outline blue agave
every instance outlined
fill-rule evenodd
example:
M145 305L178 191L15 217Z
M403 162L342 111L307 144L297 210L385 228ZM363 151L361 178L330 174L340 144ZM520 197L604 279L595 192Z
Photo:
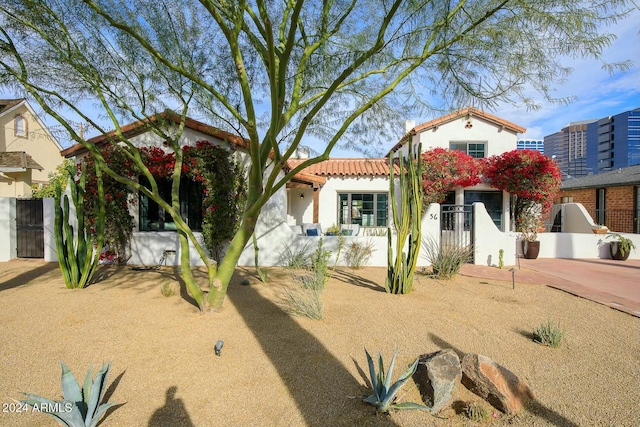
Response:
M393 356L387 373L385 374L383 359L381 353L378 351L378 360L379 370L376 374L374 363L372 358L366 349L365 350L369 367L371 384L375 393L365 398L364 401L376 407L377 411L382 412L389 412L390 409L411 409L430 410L431 408L420 404L409 402L399 403L395 403L396 397L399 390L415 372L418 364L419 359L416 359L395 383L391 384L391 380L397 354L397 349Z
M26 393L22 393L29 398L20 401L34 407L38 407L40 411L48 414L64 426L71 427L95 427L102 416L114 403L98 404L106 390L106 381L111 362L102 366L94 381L91 366L86 376L81 389L70 369L61 361L63 401L55 401Z

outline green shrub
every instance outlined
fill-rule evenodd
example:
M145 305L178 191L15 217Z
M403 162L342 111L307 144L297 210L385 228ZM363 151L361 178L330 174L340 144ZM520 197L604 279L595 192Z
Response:
M309 264L312 241L311 240L300 246L292 246L284 242L283 245L284 248L281 254L282 264L285 268L296 269L306 268Z
M545 323L541 323L533 332L534 341L547 346L554 348L558 348L561 344L564 337L564 332L558 323L549 320Z
M467 417L473 421L480 422L485 421L490 415L490 410L484 405L476 401L472 401L465 404L464 413Z
M303 316L311 319L318 320L323 319L323 285L319 283L315 274L304 273L306 274L292 274L294 283L293 287L283 287L282 294L282 301L285 311L290 314L296 316Z
M498 266L501 270L504 266L504 251L505 250L501 249L499 251L499 261Z
M441 279L450 279L456 275L464 264L470 261L473 255L473 250L472 246L450 245L444 245L438 244L433 238L423 239L422 245L425 252L425 257L430 263L435 277Z
M370 260L374 251L374 243L370 240L365 243L359 242L353 242L347 245L344 255L345 263L352 269L359 269L366 265Z
M177 292L175 285L173 283L169 283L166 279L162 285L161 290L161 294L166 297L170 297L175 295Z
M385 373L382 355L378 351L378 372L376 372L375 366L372 358L366 349L365 349L370 375L370 380L374 393L363 400L376 407L376 410L380 412L389 412L390 409L417 409L430 410L430 408L419 404L410 402L396 403L398 391L409 379L415 373L419 359L416 359L398 379L395 383L391 384L391 380L395 362L397 355L397 349L394 354L391 361L387 372Z
M106 389L106 382L111 363L102 366L94 381L91 366L81 388L72 373L64 363L60 361L62 368L62 381L63 401L54 401L31 394L23 393L29 398L20 401L40 411L49 415L67 427L95 427L102 416L115 403L105 403L99 404Z
M322 238L320 238L316 249L311 256L311 269L315 277L314 281L315 281L313 288L318 289L324 289L325 286L330 276L328 270L328 265L331 255L331 251L323 249L323 243Z

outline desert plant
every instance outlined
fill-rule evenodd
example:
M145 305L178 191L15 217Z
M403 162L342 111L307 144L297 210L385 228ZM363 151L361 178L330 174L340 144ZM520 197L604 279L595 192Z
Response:
M623 257L633 249L636 250L636 247L631 239L626 238L618 233L611 233L605 238L614 238L618 245L618 250Z
M304 273L306 274L293 274L294 287L283 287L281 299L286 312L295 316L303 316L311 319L318 320L323 319L323 284L319 283L315 274Z
M52 417L65 426L72 427L95 427L104 413L115 403L99 403L106 389L106 382L111 363L102 366L94 381L92 374L92 367L90 367L81 389L69 368L61 361L62 371L62 381L63 401L54 401L31 394L23 393L29 398L21 401L21 402L36 408Z
M396 403L398 391L409 379L415 372L420 358L415 360L399 378L395 383L391 384L391 380L395 362L398 353L396 349L391 361L387 372L385 373L382 355L378 351L378 372L376 372L375 366L372 358L366 349L365 349L370 375L370 380L374 393L363 400L376 407L376 410L380 412L389 412L390 409L415 409L430 410L431 408L416 403L410 402Z
M58 262L67 288L84 288L89 284L98 264L104 240L105 214L105 199L101 171L96 163L98 206L98 213L95 225L96 245L95 249L91 239L89 227L85 226L84 199L86 176L86 167L83 163L81 170L80 178L77 183L74 179L76 167L67 168L68 182L67 188L71 197L71 202L68 194L62 194L60 182L55 182L54 225L54 232ZM71 212L71 203L75 208L75 213ZM77 223L77 227L74 231L72 222Z
M352 269L359 269L366 265L370 260L375 249L372 241L368 240L366 243L362 242L353 242L347 245L344 256L346 264Z
M389 231L385 228L372 227L363 229L363 234L367 236L378 237L383 237L387 236L388 232Z
M472 246L463 246L459 244L455 244L447 245L439 244L432 238L428 238L423 240L422 244L426 258L431 265L435 277L441 279L450 279L456 275L460 270L462 266L470 260L473 254L473 250Z
M388 241L388 260L387 277L385 283L385 288L388 293L397 294L409 294L412 289L421 238L421 230L423 195L422 176L422 156L414 157L413 150L409 150L409 155L406 162L406 173L405 169L405 160L400 150L398 161L399 167L400 207L396 201L394 167L394 156L390 156L389 174L390 192L390 199L392 208L393 224L397 235L395 257L392 245L392 231L389 226L387 235ZM417 151L421 153L422 147L420 143ZM406 253L403 249L408 245Z
M504 266L504 251L505 250L501 249L499 251L499 260L498 265L499 269L502 269Z
M307 241L303 246L294 246L286 243L282 243L284 248L280 255L281 255L282 264L285 268L296 269L306 268L309 264L309 260L312 241Z
M161 290L161 294L166 297L170 297L175 295L177 292L174 285L165 280L162 285Z
M564 337L564 332L558 323L557 323L549 319L546 323L542 323L535 329L533 333L534 341L547 346L554 348L560 347L561 344Z
M316 285L313 287L323 289L330 276L328 269L328 263L331 256L331 251L323 249L323 241L320 237L316 250L311 255L311 269L315 278Z
M474 401L465 404L464 409L464 413L467 417L473 421L477 422L481 422L486 420L490 415L490 410L486 406L481 403Z

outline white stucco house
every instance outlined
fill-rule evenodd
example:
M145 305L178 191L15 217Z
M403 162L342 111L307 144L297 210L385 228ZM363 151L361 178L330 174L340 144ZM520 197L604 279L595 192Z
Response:
M406 122L406 133L388 153L386 158L370 159L361 158L331 159L305 169L304 174L315 179L307 182L292 182L288 187L287 219L290 226L298 226L308 223L320 223L324 229L333 224L357 224L365 228L386 227L389 223L389 158L401 150L406 159L409 148L415 153L421 142L423 151L438 148L460 150L476 158L498 155L517 149L517 134L525 132L525 128L488 113L469 107L418 125L411 121ZM496 227L501 231L508 231L510 222L509 209L509 194L492 188L484 183L471 187L457 188L447 196L445 204L470 205L476 202L483 202ZM298 165L305 159L294 159L289 161L291 168Z

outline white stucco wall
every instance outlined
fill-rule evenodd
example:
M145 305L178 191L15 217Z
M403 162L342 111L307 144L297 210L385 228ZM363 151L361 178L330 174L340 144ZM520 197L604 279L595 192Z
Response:
M499 253L501 248L504 252L503 257L504 266L515 265L516 261L516 242L518 233L503 232L498 229L487 212L483 203L473 203L474 233L475 237L474 250L474 264L478 265L497 266L499 262Z
M592 230L596 224L582 204L576 203L569 203L561 205L562 217L562 224L561 228L564 233L583 233L592 234Z
M472 128L465 128L467 120L464 116L450 122L443 124L436 128L426 130L415 135L412 140L412 145L422 142L422 150L427 151L434 148L449 148L451 142L485 142L485 156L487 157L500 154L517 149L517 134L509 130L475 116L471 117Z
M17 257L17 242L16 219L16 198L2 197L0 200L0 262L8 261Z

